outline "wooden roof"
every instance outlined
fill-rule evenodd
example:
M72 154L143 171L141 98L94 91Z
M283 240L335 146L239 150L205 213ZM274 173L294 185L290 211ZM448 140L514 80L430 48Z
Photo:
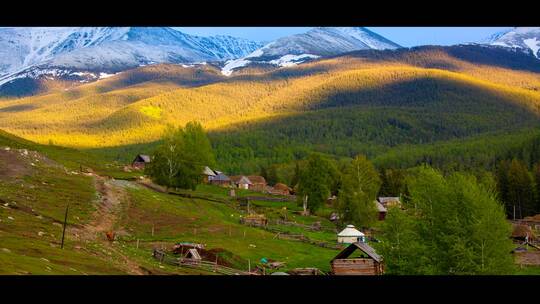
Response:
M138 154L135 158L133 162L140 162L149 163L151 160L150 156L142 154Z
M217 174L214 171L207 166L205 166L205 168L203 170L203 175L211 176L215 176Z
M376 207L378 211L379 212L387 212L387 210L383 205L383 204L378 201L374 201L375 205L376 203Z
M533 238L534 237L534 233L531 228L527 225L514 224L513 227L511 236L514 238L525 238L527 235L529 238Z
M523 218L523 220L528 221L536 222L540 222L540 214L537 214L533 216L530 216Z
M248 177L242 175L239 175L235 176L230 176L231 181L235 183L236 184L246 184L251 185L252 183Z
M185 256L187 258L188 258L199 260L203 260L196 249L189 249Z
M375 261L380 263L382 261L382 257L378 255L372 247L365 243L360 242L356 242L350 245L338 254L333 260L338 259L345 259L349 257L355 250L359 249L366 254Z
M276 183L273 187L274 189L282 191L291 191L292 189L286 185L282 183Z
M251 175L247 178L254 184L259 184L261 183L266 184L266 181L264 177L255 175Z
M222 173L220 173L218 174L212 178L212 181L230 181L230 178L224 174Z

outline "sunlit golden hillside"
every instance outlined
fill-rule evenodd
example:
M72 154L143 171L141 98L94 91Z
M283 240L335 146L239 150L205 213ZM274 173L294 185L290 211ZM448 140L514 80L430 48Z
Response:
M176 65L155 65L124 72L107 79L65 90L56 89L42 95L24 98L5 100L0 103L0 129L37 142L84 148L109 147L156 141L167 124L182 125L191 120L198 120L209 130L221 131L243 122L260 123L307 113L322 113L328 109L341 109L358 115L382 107L412 111L423 109L431 112L489 116L493 126L497 126L497 117L505 116L504 123L521 123L534 121L540 112L540 74L537 70L521 68L520 62L489 62L481 58L475 64L470 58L452 49L429 48L416 50L353 53L287 68L276 69L248 68L230 77L221 76L218 68L211 65L188 67Z

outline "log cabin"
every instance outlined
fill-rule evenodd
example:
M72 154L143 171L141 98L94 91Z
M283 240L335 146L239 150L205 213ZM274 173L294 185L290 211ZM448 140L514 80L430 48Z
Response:
M138 154L135 158L132 163L132 167L138 169L144 169L144 168L146 164L151 162L151 160L150 156L142 154Z
M367 244L362 242L357 242L350 245L337 255L331 262L332 274L337 275L382 275L384 272L384 266L382 262L382 257L377 254L374 249ZM361 254L351 257L358 249Z

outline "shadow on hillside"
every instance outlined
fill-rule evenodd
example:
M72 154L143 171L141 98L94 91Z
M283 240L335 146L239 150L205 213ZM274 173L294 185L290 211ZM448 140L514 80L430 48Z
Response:
M410 64L416 66L428 68L436 68L452 70L458 70L458 67L445 59L429 53L441 52L460 60L477 65L489 65L504 68L529 72L540 73L540 61L530 54L502 47L479 45L456 45L454 46L422 46L410 48L402 48L394 50L361 50L335 56L333 57L338 57L347 56L355 58L362 58L371 62L386 61L393 61Z

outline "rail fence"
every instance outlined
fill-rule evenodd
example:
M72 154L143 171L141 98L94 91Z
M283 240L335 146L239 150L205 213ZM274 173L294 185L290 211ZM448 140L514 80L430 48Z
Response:
M231 268L226 266L220 265L218 263L209 261L198 260L187 258L180 258L172 256L168 254L164 251L159 249L153 249L153 257L163 263L175 266L188 268L202 270L209 272L213 272L222 274L227 275L259 275L258 273L250 272L245 271Z

